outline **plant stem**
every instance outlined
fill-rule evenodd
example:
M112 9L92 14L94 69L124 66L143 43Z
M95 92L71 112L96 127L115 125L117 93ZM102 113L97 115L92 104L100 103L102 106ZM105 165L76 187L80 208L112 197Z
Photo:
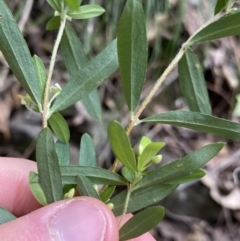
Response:
M175 57L170 64L165 70L163 73L157 81L154 86L151 90L138 109L133 118L128 126L126 130L126 134L129 136L134 126L137 124L139 116L140 116L143 111L149 103L155 94L158 89L164 81L166 78L174 68L182 57L184 55L186 48L183 46ZM117 168L119 162L116 158L111 169L112 172L115 172Z
M186 50L190 47L191 43L191 41L196 34L198 33L208 25L214 21L218 20L221 16L221 14L218 14L208 21L202 26L191 36L189 38L182 46L178 53L157 81L154 86L151 90L150 92L143 101L142 103L131 119L131 121L126 130L126 134L129 136L134 126L138 124L139 118L139 117L143 111L152 99L158 89L170 73L178 63L184 54ZM115 160L111 169L112 172L116 172L117 167L119 163L118 159L115 159Z
M159 88L166 78L174 68L177 64L184 54L186 49L183 46L170 64L165 70L158 80L157 81L154 86L150 92L144 100L138 109L134 116L134 117L127 128L126 132L128 136L130 134L134 126L137 124L139 116L140 116L143 111L152 99L155 94Z
M48 74L45 90L43 103L42 124L43 128L47 127L48 113L48 109L49 93L50 85L52 77L56 59L57 53L61 40L65 26L66 22L66 15L63 11L63 13L61 16L61 21L60 26L56 40L54 46L51 58Z
M118 228L120 229L122 223L125 216L127 212L127 209L131 193L131 184L129 184L127 189L127 193L124 205L123 213L122 214L120 220L118 224Z

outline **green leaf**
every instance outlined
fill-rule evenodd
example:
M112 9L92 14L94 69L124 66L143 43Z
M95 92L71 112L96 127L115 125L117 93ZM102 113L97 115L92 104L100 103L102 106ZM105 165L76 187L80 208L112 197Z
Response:
M66 25L63 36L61 41L61 45L60 45L63 58L66 67L69 74L73 79L75 75L77 75L80 70L81 69L86 66L89 61L85 53L82 45L78 37L72 28L68 25ZM97 90L95 90L81 100L87 111L92 118L99 122L101 122L102 116L101 107L101 103Z
M91 182L97 184L116 185L127 185L127 181L124 178L117 174L102 168L95 167L75 166L61 166L60 168L62 176L62 180L64 184L76 184L77 182L77 176L80 175L84 176L88 178L89 178Z
M201 66L198 60L191 49L189 48L185 53L181 60L180 59L178 67L180 83L181 90L185 98L189 108L192 111L198 112L211 115L211 106L209 100L208 94Z
M61 12L61 0L47 0L47 1L51 7L55 10L59 12Z
M204 132L211 133L216 135L221 136L234 140L240 140L240 124L235 122L215 117L208 115L192 112L182 111L172 111L164 113L157 115L151 116L140 121L143 122L149 122L156 123L169 124L173 126L183 127L194 130Z
M97 5L87 5L77 8L79 9L68 13L68 16L72 17L74 19L87 19L95 17L102 15L105 11L103 8Z
M81 196L88 196L93 197L97 199L101 199L100 198L98 194L93 185L93 184L88 178L81 175L78 175L77 180L77 187L79 191Z
M42 100L44 97L45 88L46 84L47 78L47 73L44 65L41 59L36 55L34 55L33 58L33 60L35 68L38 78L41 91Z
M31 191L33 195L40 204L44 206L48 205L48 203L46 197L42 188L39 181L38 174L34 172L30 171L29 176L29 186Z
M117 34L118 46L119 67L120 67L121 82L125 98L129 108L132 113L135 109L139 100L145 78L147 65L147 47L146 26L144 13L141 1L137 0L128 0L124 8L120 21Z
M59 167L59 163L55 149L55 146L52 134L49 128L44 128L40 133L37 140L36 149L36 155L38 170L39 181L44 192L48 203L51 203L62 199L62 186L61 175Z
M112 121L109 125L108 130L108 136L110 143L112 149L115 155L121 163L122 163L129 168L134 171L137 171L135 155L134 154L129 138L126 133L124 129L120 123L116 121Z
M50 31L53 30L58 29L60 26L61 21L60 16L55 16L53 17L48 21L46 26L46 30Z
M148 145L153 142L151 140L151 139L146 136L143 136L141 139L139 146L142 146L143 149Z
M218 13L226 8L228 4L231 0L218 0L215 6L214 15L218 14Z
M132 170L125 166L123 166L123 168L121 170L122 176L131 183L132 183L135 177L135 174Z
M64 3L68 5L68 6L74 10L77 10L79 7L79 1L77 0L64 0Z
M140 156L145 148L148 144L152 143L151 138L150 140L147 136L143 136L141 139L141 140L138 147L137 148L137 149L136 153L138 157Z
M162 184L157 184L138 189L132 192L130 196L129 205L128 203L127 213L133 212L137 211L154 204L157 203L162 200L166 197L176 189L178 185L172 184L168 184L160 183ZM112 211L113 211L114 215L117 216L121 215L123 211L127 191L125 190L113 197L109 202L109 203L113 203L114 207Z
M140 156L138 160L138 169L139 171L143 170L146 165L153 159L153 157L157 155L157 154L164 145L165 147L165 143L163 142L154 142L149 144L144 148L143 152Z
M204 170L200 169L197 170L185 176L165 182L165 183L170 184L179 184L186 183L190 182L195 181L205 176L206 172Z
M104 190L100 195L100 197L101 201L105 203L110 199L114 192L116 188L116 186L110 186Z
M13 220L17 218L10 212L2 207L0 207L0 224L3 224Z
M65 27L61 42L60 47L64 62L68 72L71 76L77 75L80 69L81 69L87 65L88 61L88 59L84 51L82 44L79 39L79 38L71 27L67 24Z
M235 11L237 12L230 13L222 17L216 21L208 25L200 31L193 37L189 43L190 45L206 41L208 41L221 38L230 36L235 35L239 35L240 33L240 20L239 22L240 16L240 11Z
M223 148L224 144L225 143L213 143L198 149L191 153L170 163L163 166L153 171L148 172L136 186L135 188L140 188L153 185L156 184L166 183L172 180L183 177L197 170L203 166L210 160Z
M74 77L70 78L70 80L63 89L56 99L52 107L51 112L55 112L66 108L85 97L103 83L106 78L107 78L117 70L118 66L118 62L116 44L116 39L111 44L106 47L101 53L92 60Z
M59 165L62 166L66 166L70 164L70 147L69 143L65 143L59 140L57 140L56 144L55 142L55 147L59 162Z
M79 165L82 166L86 166L97 167L97 162L96 155L92 139L86 132L82 137L81 139L80 148Z
M89 115L95 120L100 123L101 123L102 117L102 111L100 98L97 90L95 90L81 100Z
M56 135L62 142L67 143L69 141L70 137L70 133L68 125L63 117L60 113L56 112L51 115L51 116L48 120L49 123L53 131Z
M24 39L11 12L5 3L5 1L0 1L0 15L2 16L0 19L0 50L2 53L14 74L22 86L36 103L40 106L42 101L40 88L39 83L30 52Z
M150 207L138 213L131 218L123 225L119 231L120 241L123 241L135 238L149 231L155 227L163 218L165 214L165 211L163 207Z

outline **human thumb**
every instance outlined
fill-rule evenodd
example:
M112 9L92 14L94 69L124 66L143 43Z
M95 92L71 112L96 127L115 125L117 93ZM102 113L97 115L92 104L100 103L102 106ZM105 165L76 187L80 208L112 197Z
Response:
M118 233L117 224L113 214L112 213L105 204L96 199L88 197L80 197L71 199L59 201L39 209L29 214L2 225L0 225L0 241L11 241L13 240L18 241L23 240L28 241L32 240L43 241L118 241Z

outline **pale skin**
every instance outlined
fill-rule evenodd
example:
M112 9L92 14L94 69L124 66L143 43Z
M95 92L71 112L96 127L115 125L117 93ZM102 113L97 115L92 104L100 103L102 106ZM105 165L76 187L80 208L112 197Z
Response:
M6 158L0 157L0 206L5 208L14 214L18 218L13 221L0 225L0 241L18 241L22 240L27 241L63 241L114 241L119 241L118 232L117 219L105 204L96 199L88 197L78 197L71 199L60 201L44 207L39 204L32 195L28 185L28 176L30 171L37 172L37 168L36 163L28 160L13 158ZM131 241L154 241L155 239L148 233ZM127 214L126 219L131 218Z

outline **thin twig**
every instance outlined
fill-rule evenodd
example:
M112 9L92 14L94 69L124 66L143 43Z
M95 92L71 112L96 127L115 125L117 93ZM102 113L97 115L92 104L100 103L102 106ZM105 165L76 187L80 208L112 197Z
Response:
M42 123L43 128L47 127L48 111L49 92L50 86L51 81L54 68L56 59L57 53L61 40L65 26L66 22L66 15L67 14L63 13L61 18L61 22L59 30L56 41L54 46L50 63L48 75L45 90L43 104L43 111L42 116L43 114Z
M130 199L131 191L131 184L129 184L127 189L127 193L124 205L124 207L120 220L118 224L118 228L120 229L122 223L125 216L127 212L128 204Z
M133 115L133 117L131 121L126 130L126 134L129 136L131 132L135 125L139 124L139 118L143 111L147 106L150 102L156 93L159 88L168 76L178 63L184 54L186 50L190 47L191 43L191 41L194 37L197 34L208 25L213 22L217 20L221 17L221 13L216 15L202 26L191 36L189 38L182 46L178 53L157 81L150 92L143 101L139 108L137 110ZM111 169L112 172L115 172L119 163L118 159L115 159L115 160Z

